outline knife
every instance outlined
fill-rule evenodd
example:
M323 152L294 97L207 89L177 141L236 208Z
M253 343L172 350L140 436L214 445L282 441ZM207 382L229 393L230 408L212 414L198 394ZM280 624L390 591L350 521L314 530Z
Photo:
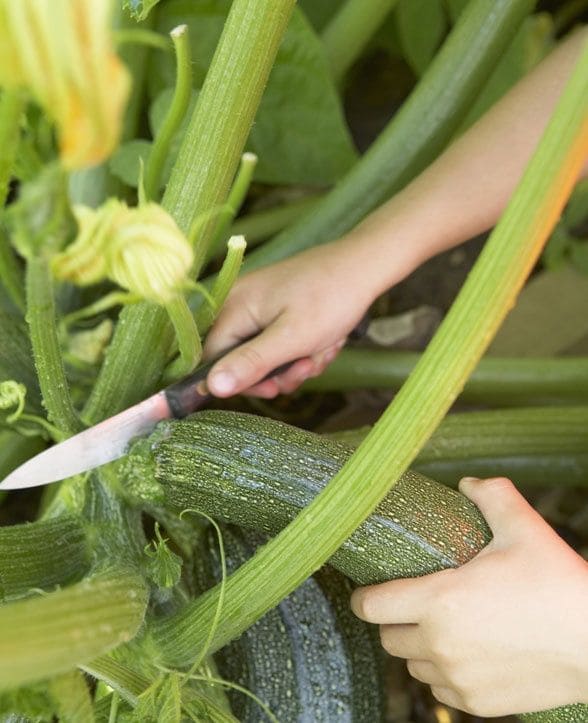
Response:
M198 367L191 375L169 386L139 403L55 445L33 457L10 473L0 484L0 491L22 489L52 483L95 468L125 455L132 440L150 433L161 420L182 418L201 408L214 397L208 392L205 381L209 371L218 360L216 359ZM265 376L262 381L282 373L298 361L294 360L278 367Z

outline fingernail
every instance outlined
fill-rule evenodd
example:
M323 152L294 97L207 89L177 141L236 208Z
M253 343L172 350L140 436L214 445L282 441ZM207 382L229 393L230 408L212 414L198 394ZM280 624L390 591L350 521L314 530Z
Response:
M229 394L235 389L235 381L232 375L226 372L219 372L212 375L208 386L212 388L213 393Z
M471 482L480 481L480 478L468 476L461 478L460 482Z

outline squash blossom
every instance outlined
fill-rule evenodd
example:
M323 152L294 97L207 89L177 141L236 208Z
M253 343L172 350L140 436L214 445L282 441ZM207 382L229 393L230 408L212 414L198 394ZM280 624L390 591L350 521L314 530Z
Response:
M122 201L112 199L96 210L83 206L75 206L73 211L78 223L78 234L73 243L52 259L52 268L56 277L82 286L92 284L107 278L140 297L161 304L168 303L189 284L189 274L194 260L192 247L171 216L155 203L147 203L135 208L130 208Z
M105 0L0 0L0 86L11 89L23 88L28 91L56 123L62 164L69 170L97 164L109 156L118 143L124 110L130 87L130 75L114 51L111 31L112 1Z

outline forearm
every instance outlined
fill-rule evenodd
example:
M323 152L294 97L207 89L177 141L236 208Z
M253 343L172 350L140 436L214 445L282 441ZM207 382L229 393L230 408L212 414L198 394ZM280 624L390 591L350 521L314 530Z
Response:
M588 30L584 28L568 38L512 89L488 112L456 141L433 163L403 190L369 216L342 241L355 251L372 260L371 281L376 295L400 280L427 259L487 230L496 223L516 186L547 124L561 93L588 36ZM588 161L583 168L584 177L588 172Z

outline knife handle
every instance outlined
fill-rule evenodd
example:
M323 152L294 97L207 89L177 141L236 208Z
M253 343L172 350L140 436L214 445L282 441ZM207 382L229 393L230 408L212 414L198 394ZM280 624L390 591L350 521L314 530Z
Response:
M171 412L174 418L182 418L198 410L213 398L205 384L205 380L210 370L219 359L250 339L243 339L236 345L226 350L218 357L200 366L189 376L167 387L163 391ZM349 338L360 338L364 335L369 323L369 318L366 314L350 333ZM299 359L285 363L272 370L257 383L270 379L285 372L293 366Z
M214 397L206 388L205 380L210 370L218 360L217 358L200 366L189 376L165 388L164 393L171 412L174 418L182 418L198 410ZM298 359L283 364L269 372L260 382L269 379L286 371L294 365Z

